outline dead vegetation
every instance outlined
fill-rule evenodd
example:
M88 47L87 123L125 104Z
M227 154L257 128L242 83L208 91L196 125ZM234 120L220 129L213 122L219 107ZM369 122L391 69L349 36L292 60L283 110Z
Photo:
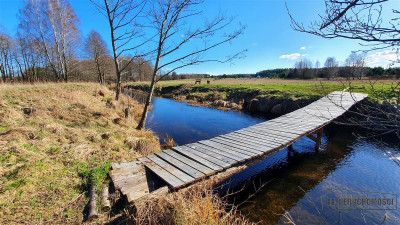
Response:
M42 84L33 86L23 85L0 85L0 224L20 224L28 221L35 224L75 224L84 222L88 215L89 190L92 184L97 185L97 194L100 194L102 185L109 182L107 175L111 162L125 162L132 161L136 158L160 150L159 139L150 131L134 129L138 122L134 119L139 117L143 107L135 101L123 95L118 102L113 100L114 93L106 88L95 84ZM92 221L92 223L105 223L118 220L123 217L123 223L150 224L166 223L171 224L242 224L246 222L235 210L226 211L226 204L213 193L211 188L203 188L188 192L169 195L157 200L137 206L135 211L131 205L119 210L119 214L99 213L99 218Z
M159 140L149 131L139 131L135 129L137 123L134 118L141 113L142 107L135 101L123 96L119 102L112 100L114 93L106 88L93 84L45 84L36 86L18 85L0 85L0 184L0 223L22 223L30 220L36 223L79 223L83 221L85 216L84 209L88 199L84 193L88 191L87 185L90 171L97 175L97 182L104 181L110 162L131 161L138 157L151 152L160 151ZM124 117L126 107L129 111L130 117ZM141 140L137 142L128 142L133 139ZM119 117L119 123L113 122Z
M250 224L245 217L238 212L235 207L228 207L226 202L215 194L210 186L204 181L201 185L194 185L190 188L179 191L172 194L147 201L141 202L135 206L131 206L130 211L127 212L127 223L132 224L207 224L229 225L242 224Z

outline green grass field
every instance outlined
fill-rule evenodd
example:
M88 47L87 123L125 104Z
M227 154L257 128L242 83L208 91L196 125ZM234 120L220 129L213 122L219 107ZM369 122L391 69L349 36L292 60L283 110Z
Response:
M309 99L314 100L326 95L334 91L340 91L347 89L353 92L369 93L369 99L382 101L385 100L395 100L398 96L399 84L399 80L329 80L293 80L271 79L234 79L229 78L225 79L208 79L211 83L207 84L207 79L202 79L202 84L196 84L194 79L164 81L160 81L157 85L170 90L177 89L184 85L194 85L186 87L189 93L203 93L222 92L231 93L235 92L246 93L258 92L259 95L264 95L273 96L278 98L291 99L295 100L300 99ZM132 83L129 85L138 86L146 86L149 84L145 82L141 82L139 83Z

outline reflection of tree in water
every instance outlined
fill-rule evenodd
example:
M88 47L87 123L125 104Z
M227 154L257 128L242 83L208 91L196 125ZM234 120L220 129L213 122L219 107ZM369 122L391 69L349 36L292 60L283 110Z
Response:
M326 150L318 152L314 152L312 147L304 141L299 141L302 146L296 147L292 153L286 149L279 152L279 161L276 160L270 164L262 165L269 168L260 173L247 183L246 188L239 193L229 197L229 201L234 202L237 204L245 200L262 184L271 181L255 196L256 200L250 198L248 203L244 203L241 208L242 213L248 216L251 220L256 222L260 221L264 224L277 224L282 218L282 214L298 204L306 195L306 193L313 189L341 164L340 163L353 151L347 147L354 144L355 138L350 138L352 133L348 132L343 135L342 130L340 135L329 137L329 142ZM315 219L321 222L315 210L310 208L312 206L302 206L298 208L305 211L304 213L310 214L310 221L313 221L311 217L316 217ZM236 191L243 186L239 184L232 191ZM329 133L335 133L339 131L333 130Z

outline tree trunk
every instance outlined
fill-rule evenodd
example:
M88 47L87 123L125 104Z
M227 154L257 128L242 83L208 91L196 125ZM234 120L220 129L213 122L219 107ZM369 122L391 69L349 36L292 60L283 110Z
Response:
M119 68L118 60L118 56L116 51L115 38L114 31L113 20L110 13L109 6L107 0L104 0L105 5L107 13L110 26L111 35L112 47L113 51L115 68L116 70L117 80L116 95L115 100L119 101L119 98L121 90L121 72Z
M144 128L146 119L147 117L148 109L151 103L152 97L154 91L155 83L156 74L154 74L153 75L150 88L149 93L146 100L143 112L141 118L141 119L136 129L140 130ZM154 72L156 73L156 71Z
M161 59L162 43L163 36L161 32L156 61L153 72L152 81L151 79L151 84L149 92L144 108L141 118L141 119L136 129L140 130L144 128L146 119L147 117L148 109L151 103L152 97L153 94L156 81L156 77L160 60Z

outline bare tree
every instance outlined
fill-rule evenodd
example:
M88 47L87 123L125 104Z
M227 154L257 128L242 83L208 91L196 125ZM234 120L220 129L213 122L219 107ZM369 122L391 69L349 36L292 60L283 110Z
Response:
M98 80L100 84L104 84L105 82L105 72L107 64L107 59L109 52L106 44L99 33L93 30L89 33L84 45L84 50L86 54L87 58L93 62L95 66L95 70L98 76Z
M153 93L156 82L173 72L181 68L206 62L219 62L221 63L228 62L235 58L239 57L242 52L229 56L225 59L205 58L205 53L223 44L230 42L239 36L244 30L244 26L239 26L239 29L229 34L219 34L232 23L232 19L221 15L216 16L214 19L205 21L204 25L196 28L191 28L188 23L192 19L203 13L195 8L204 2L201 0L153 0L148 15L152 22L151 26L157 35L156 40L156 51L154 67L149 91L141 118L137 128L140 129L144 128L148 110L151 103ZM165 73L161 76L158 76L164 69Z
M55 55L57 59L59 71L63 80L67 82L69 78L69 73L73 66L76 43L78 39L78 30L76 26L78 19L74 11L69 4L68 0L48 0L47 11L46 13L51 25L52 29L53 42L54 46L53 47Z
M301 59L295 63L295 71L294 73L295 77L303 79L309 79L314 77L314 72L312 68L313 66L313 64L309 59L303 58Z
M10 36L6 34L0 33L0 71L2 79L4 83L8 80L6 79L12 76L11 75L10 66L12 57L11 54L11 38Z
M329 80L329 79L337 76L338 70L338 64L335 58L336 57L328 57L325 62L324 65L324 69L326 73L325 74L327 79Z
M348 67L349 67L350 76L351 76L353 80L357 77L359 79L360 79L366 74L365 59L365 55L362 53L360 53L352 52L345 61L345 65Z
M76 46L75 45L78 38L78 30L76 26L78 19L70 5L68 0L26 0L24 6L19 12L19 16L20 22L18 28L21 37L28 37L32 38L31 43L39 43L38 48L46 58L47 64L53 72L56 80L61 80L68 81L70 71L73 65Z
M336 38L340 38L353 39L362 41L361 45L370 47L363 50L394 49L399 57L400 36L400 12L398 8L391 9L392 14L390 19L385 21L382 12L389 0L325 0L325 14L319 15L319 19L306 26L302 22L296 21L288 9L289 15L291 19L291 26L298 31L308 33L329 39ZM397 63L400 63L398 56Z
M147 1L125 0L104 0L102 4L99 0L90 0L100 13L104 15L108 20L109 24L115 69L117 78L116 85L116 95L115 99L118 100L121 92L121 77L122 73L132 61L139 57L143 57L147 53L141 54L139 52L140 48L152 39L147 39L145 40L141 39L142 35L142 26L137 21L145 6ZM128 62L123 67L119 59L129 52L134 52L134 56L130 58ZM136 43L132 43L135 39Z

